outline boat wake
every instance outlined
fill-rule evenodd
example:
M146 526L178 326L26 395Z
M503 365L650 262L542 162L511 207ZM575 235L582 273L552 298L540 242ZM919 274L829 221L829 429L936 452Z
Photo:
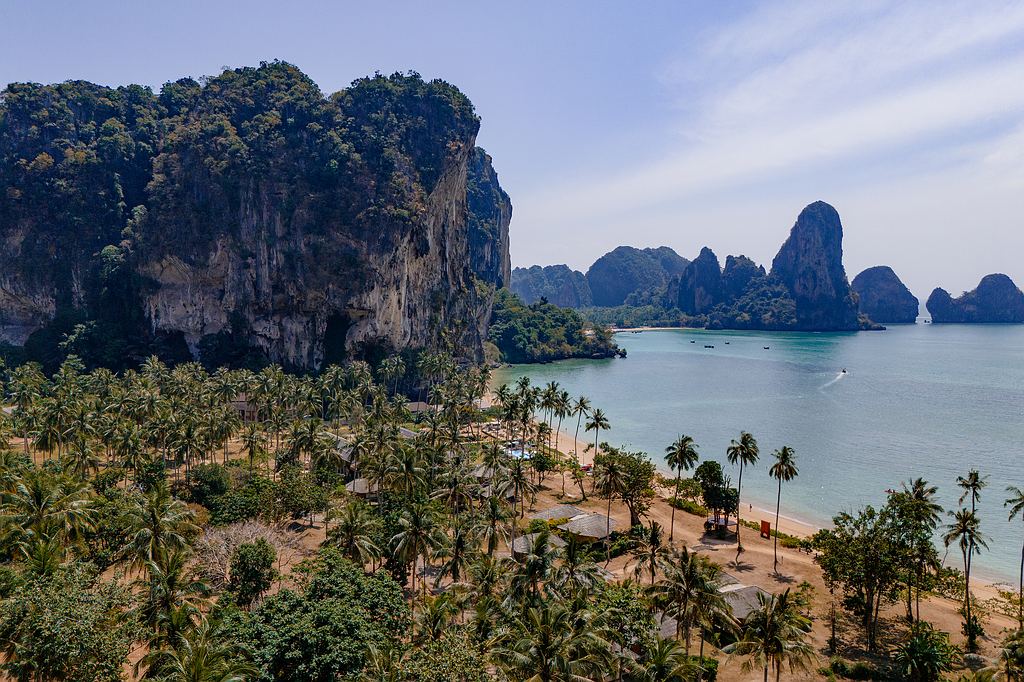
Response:
M820 390L823 390L835 384L845 377L848 374L844 371L841 371L832 379L820 387Z

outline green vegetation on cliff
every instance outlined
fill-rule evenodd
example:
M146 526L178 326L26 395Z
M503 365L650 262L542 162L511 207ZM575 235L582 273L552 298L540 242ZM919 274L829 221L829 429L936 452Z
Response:
M488 336L489 341L496 346L503 361L513 363L543 362L571 358L605 358L615 356L619 351L605 327L588 325L579 313L571 309L558 307L544 300L528 305L509 290L500 290L496 296Z
M201 82L188 78L166 84L158 94L141 85L112 88L79 81L50 85L14 82L0 94L0 236L8 246L0 256L0 340L21 359L38 360L52 371L68 353L77 353L89 367L129 368L153 353L172 363L198 356L209 365L278 363L307 370L355 352L366 342L398 348L436 346L444 333L457 340L469 356L479 360L482 328L491 303L473 284L474 276L498 287L508 280L507 228L512 210L485 153L474 146L479 120L469 99L454 86L413 73L363 78L328 98L309 77L290 64L276 62L226 71Z

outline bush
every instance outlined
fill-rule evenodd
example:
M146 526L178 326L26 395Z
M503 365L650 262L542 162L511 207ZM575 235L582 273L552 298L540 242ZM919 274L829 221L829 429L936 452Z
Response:
M276 561L276 552L273 546L263 538L258 538L254 543L242 543L235 551L231 559L228 589L234 594L238 604L244 607L249 605L268 590L277 574L274 565Z
M882 679L880 672L875 666L861 661L851 663L837 657L833 657L827 670L836 676L853 680L875 680Z
M230 474L223 465L213 463L195 466L187 473L185 486L187 487L189 500L209 508L215 503L216 499L229 491L231 482Z
M709 511L704 507L688 499L674 498L669 501L669 504L677 509L696 516L705 517L708 515Z
M690 656L691 660L702 667L703 672L701 679L707 682L715 682L717 679L717 674L719 662L715 659L710 657Z

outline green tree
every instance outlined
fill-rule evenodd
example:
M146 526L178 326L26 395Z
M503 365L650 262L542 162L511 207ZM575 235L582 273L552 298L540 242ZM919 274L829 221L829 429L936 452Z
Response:
M730 464L739 466L739 475L737 487L737 562L742 551L740 510L742 502L741 498L743 473L746 466L753 466L757 463L759 456L759 450L757 442L753 435L742 430L739 440L732 440L727 449L727 457Z
M949 643L949 634L935 630L929 623L923 622L913 623L907 636L896 648L893 654L893 660L901 677L911 682L936 682L942 678L942 674L951 670L960 657L958 648Z
M767 682L770 670L775 672L776 681L780 679L784 667L788 667L791 672L808 669L814 656L813 649L805 640L811 624L801 613L788 588L783 594L766 596L758 594L759 607L748 615L743 624L741 638L732 649L732 653L747 657L742 666L745 673L757 669L763 669L763 679Z
M665 451L665 460L668 465L676 474L676 480L673 501L678 499L683 471L689 471L697 465L699 458L697 450L698 446L689 435L680 435ZM674 522L676 505L672 504L669 543L674 542Z
M1004 505L1010 507L1008 520L1012 521L1019 516L1024 520L1024 491L1017 487L1013 486L1007 486L1007 492L1010 496L1005 500ZM1024 631L1024 543L1022 547L1018 591L1018 628Z
M247 647L231 640L229 635L210 622L205 620L191 629L173 646L158 650L149 654L143 661L147 669L144 679L155 679L161 682L247 682L258 679L259 671L250 661L251 653Z
M987 549L987 538L980 532L980 521L976 513L967 509L961 509L954 514L953 520L947 527L943 537L944 544L948 547L953 543L957 543L962 553L965 570L965 591L963 611L965 619L964 630L967 637L967 649L972 652L977 650L977 637L980 633L980 626L972 612L972 600L970 588L971 570L971 555L978 553L983 549Z
M0 601L0 637L4 660L0 668L6 675L18 680L63 680L69 682L121 682L123 667L134 642L141 634L136 622L123 616L131 598L125 589L100 581L88 567L80 565L60 570L48 577L30 581L19 589L17 598Z
M784 446L772 453L775 460L769 471L770 475L778 481L777 509L775 523L775 531L773 547L774 555L774 569L777 573L778 559L777 549L778 541L778 527L780 512L782 483L792 481L798 474L798 469L795 462L795 452L788 446Z
M277 558L275 548L264 538L257 538L253 543L241 543L235 550L231 558L228 588L234 595L238 603L243 607L248 606L266 592L271 586L277 575L275 567Z

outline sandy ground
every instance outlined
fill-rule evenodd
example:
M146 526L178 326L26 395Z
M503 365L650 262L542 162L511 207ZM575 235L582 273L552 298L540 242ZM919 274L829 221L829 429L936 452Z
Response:
M778 546L779 574L773 570L774 556L772 542L747 528L741 528L744 550L736 564L736 542L703 538L703 518L677 510L675 514L675 539L704 554L744 584L757 586L769 592L778 593L806 581L814 588L810 613L813 623L811 638L820 659L815 668L828 664L827 644L829 633L830 596L811 554ZM921 617L939 629L950 633L953 643L964 645L958 603L935 595L921 600ZM858 622L837 608L840 618L837 634L840 641L838 654L851 659L870 658L865 650L865 635ZM884 623L879 625L880 647L892 647L906 631L905 608L902 603L888 605L883 611ZM1007 633L1017 628L1015 621L999 614L991 614L983 624L987 633L982 642L981 655L991 659L997 656L999 643ZM722 663L718 679L724 682L762 679L758 673L744 675L741 670L742 662L716 652ZM662 490L650 509L647 521L656 521L669 531L673 511L667 500L671 491ZM807 538L818 530L816 526L786 515L784 498L779 527L782 533ZM548 478L534 506L537 511L567 500L560 498L561 480L558 476ZM745 504L741 517L746 520L775 522L775 511ZM996 585L979 580L972 580L972 593L981 602L998 596ZM599 498L590 498L583 504L570 497L573 504L589 511L605 513L608 502ZM632 575L632 567L625 556L611 561L609 570L621 577ZM624 529L629 523L628 510L620 503L612 503L612 518ZM810 673L784 674L783 680L821 680L821 676L814 669ZM564 430L558 442L562 451L572 451L573 434ZM593 441L584 456L584 463L593 462ZM570 496L578 492L570 483L565 487ZM588 444L581 441L578 445L582 454Z

